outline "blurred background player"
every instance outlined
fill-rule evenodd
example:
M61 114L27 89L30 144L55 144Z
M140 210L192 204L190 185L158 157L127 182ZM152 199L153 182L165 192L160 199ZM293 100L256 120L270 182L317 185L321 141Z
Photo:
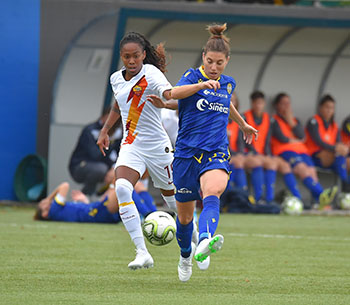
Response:
M251 143L246 145L249 154L253 156L253 158L260 161L264 169L265 198L266 202L271 202L274 200L275 192L276 172L277 170L283 175L285 183L292 194L294 196L301 199L301 196L297 186L297 182L292 171L291 167L288 162L277 156L273 156L271 150L271 133L272 129L270 125L271 120L269 114L265 110L266 102L264 93L260 91L255 91L250 95L251 109L244 113L244 117L248 124L259 130L259 138ZM259 192L259 196L255 195L255 199L259 200L261 196L261 191L258 187L254 187ZM252 176L253 186L254 184L254 174L254 170L253 168ZM259 180L255 183L258 184Z
M346 159L349 153L349 148L345 144L341 142L341 134L337 124L334 119L335 111L335 101L333 97L329 95L325 95L320 99L318 107L318 113L311 118L309 120L306 127L306 144L309 152L315 165L321 168L331 169L341 178L343 185L343 191L349 190L349 178Z
M114 184L111 184L107 191L102 195L101 200L90 203L86 195L80 191L76 190L72 190L71 196L73 201L66 201L70 186L68 182L63 182L48 196L39 202L37 210L34 216L34 220L46 220L70 222L104 223L116 223L120 222L119 208L114 189ZM156 211L152 198L147 192L145 188L141 182L138 182L133 193L133 199L141 215L145 217L150 213Z
M316 169L313 162L308 154L308 150L304 142L304 131L300 122L294 116L292 110L290 97L285 93L279 93L275 98L273 104L276 113L273 117L272 126L272 131L271 146L273 154L281 157L291 164L294 174L300 178L312 194L315 201L320 204L320 209L332 202L337 192L337 186L324 190L318 180Z
M345 118L342 124L341 135L342 142L348 147L349 151L350 151L350 115L346 118ZM350 152L349 153L347 159L347 168L350 169Z
M172 91L169 98L178 99L179 119L179 131L176 143L173 166L174 183L177 189L176 196L178 214L176 235L181 251L178 267L178 276L181 281L188 281L192 274L192 256L196 259L201 269L207 269L209 265L209 255L221 249L224 239L222 235L214 235L219 221L220 197L226 188L230 169L228 164L229 156L227 134L226 130L229 116L239 124L248 142L251 142L253 135L258 132L245 122L231 103L230 99L236 84L233 78L222 74L229 60L230 49L227 37L222 34L226 29L226 25L215 25L208 27L211 36L205 45L202 56L203 64L200 68L187 70ZM201 199L200 190L202 191L203 203L203 209L199 218L199 243L197 247L191 242L193 229L193 214L195 206L195 201ZM169 108L173 108L173 103L164 103L156 96L150 96L149 100Z
M235 121L229 120L227 127L227 133L229 141L229 148L231 156L229 163L231 172L228 185L228 190L232 190L233 186L237 187L248 192L248 184L245 169L251 170L252 183L254 192L254 197L256 201L260 200L263 190L263 169L262 167L263 163L261 159L257 158L251 154L245 154L245 144L243 138L243 134L238 125ZM234 92L231 97L231 102L238 111L239 109L239 100Z
M79 137L78 142L71 156L69 166L69 171L74 181L83 184L82 192L87 195L92 195L95 193L97 184L102 182L107 186L113 181L114 175L114 171L113 167L118 155L122 133L121 128L113 127L110 132L111 135L110 140L111 141L110 148L106 154L106 158L102 156L96 144L98 137L100 131L107 119L110 108L107 108L96 122L90 124L84 127Z
M145 37L138 33L130 32L124 36L120 43L120 56L124 67L112 75L110 79L115 99L116 100L100 133L97 143L103 155L105 155L104 150L109 148L109 141L108 132L118 119L122 117L124 136L115 169L116 180L115 189L120 208L120 216L136 248L136 258L127 266L131 269L146 268L153 267L153 259L146 247L142 231L139 214L132 198L133 187L143 175L147 169L155 187L160 188L163 197L169 207L175 210L176 206L172 176L171 165L173 160L170 141L161 123L160 109L145 101L148 94L155 94L169 98L169 92L172 87L164 75L166 63L165 50L161 44L155 49Z

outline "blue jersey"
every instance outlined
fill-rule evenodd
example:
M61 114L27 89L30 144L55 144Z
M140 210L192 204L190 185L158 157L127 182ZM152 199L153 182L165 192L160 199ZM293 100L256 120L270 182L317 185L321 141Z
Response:
M103 201L94 202L89 204L72 202L60 202L55 199L53 201L50 209L48 219L56 221L75 222L110 223L116 223L120 221L119 213L111 214L108 210L106 206L108 198L107 196Z
M230 106L230 99L236 85L235 81L231 76L221 75L218 81L221 87L216 91L209 89L201 90L191 96L184 99L180 99L178 103L179 113L179 128L178 135L175 147L175 157L189 158L198 153L204 151L208 152L218 150L227 151L228 141L226 128L227 128ZM206 75L202 67L187 70L179 81L176 86L195 84L205 81L209 79Z

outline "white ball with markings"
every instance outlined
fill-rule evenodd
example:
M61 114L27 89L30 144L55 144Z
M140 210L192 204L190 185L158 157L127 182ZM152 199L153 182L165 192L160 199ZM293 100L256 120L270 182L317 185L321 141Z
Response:
M303 204L300 199L294 196L289 196L285 198L282 203L282 208L284 213L290 215L299 215L302 213L303 209Z
M148 215L145 219L142 227L144 236L150 243L154 245L159 246L165 245L171 242L174 238L176 234L176 224L174 218L169 214L163 211L155 211Z
M339 205L342 210L350 210L350 193L344 193L340 195L339 201Z

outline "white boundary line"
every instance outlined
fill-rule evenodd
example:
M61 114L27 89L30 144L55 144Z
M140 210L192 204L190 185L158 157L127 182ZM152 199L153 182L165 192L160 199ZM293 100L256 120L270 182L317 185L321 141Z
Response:
M313 240L317 240L346 241L350 241L350 238L345 237L329 236L307 236L293 235L273 234L262 234L254 233L250 234L246 233L227 233L229 234L225 234L225 236L242 237L256 237L261 238L282 239L300 239Z
M10 223L0 223L0 226L13 227L19 227L36 228L48 228L48 225L44 224L26 224Z

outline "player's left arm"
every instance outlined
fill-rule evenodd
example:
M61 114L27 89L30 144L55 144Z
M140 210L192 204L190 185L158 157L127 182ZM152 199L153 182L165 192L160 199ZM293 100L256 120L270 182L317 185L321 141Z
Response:
M232 103L230 103L230 110L229 119L235 121L239 126L243 133L243 137L245 141L247 144L251 144L253 139L253 135L254 136L256 141L258 137L258 130L257 130L248 124L246 122L239 113Z

